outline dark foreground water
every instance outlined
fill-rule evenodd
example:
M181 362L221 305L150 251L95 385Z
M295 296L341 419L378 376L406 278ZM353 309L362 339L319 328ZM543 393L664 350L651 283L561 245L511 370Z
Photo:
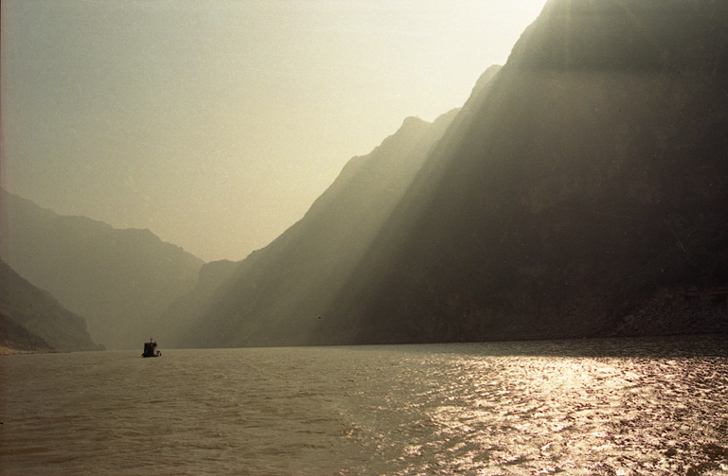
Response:
M608 475L728 475L728 342L724 336L683 339L362 347L205 350L164 350L161 359L141 359L140 352L106 352L9 356L0 358L0 475L408 475L543 475L547 474Z

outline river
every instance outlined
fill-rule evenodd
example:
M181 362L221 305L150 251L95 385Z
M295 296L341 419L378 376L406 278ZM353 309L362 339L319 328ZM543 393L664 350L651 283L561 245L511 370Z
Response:
M677 338L390 346L192 350L163 350L162 358L142 359L138 351L0 356L0 475L32 475L398 475L675 475L728 475L728 338L724 336Z

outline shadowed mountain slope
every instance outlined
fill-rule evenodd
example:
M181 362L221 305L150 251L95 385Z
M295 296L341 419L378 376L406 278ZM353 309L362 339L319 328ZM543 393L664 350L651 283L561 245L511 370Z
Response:
M508 61L491 84L489 93L446 143L434 149L423 169L321 321L310 343L372 343L486 340L728 331L728 221L728 4L704 1L552 0L519 40Z
M196 285L192 290L176 299L153 323L153 335L159 336L160 342L164 342L166 347L181 347L185 341L186 335L195 324L198 316L224 295L227 289L224 285L234 274L241 263L225 260L220 260L207 263L203 265L199 272Z
M399 130L368 155L354 158L346 165L337 179L311 207L303 218L265 248L255 252L241 262L231 278L211 293L201 292L187 298L190 302L206 296L204 304L190 307L187 314L178 307L180 322L191 321L196 323L178 343L184 346L200 346L289 345L302 344L311 339L310 332L318 325L321 315L353 270L419 169L431 146L439 140L457 113L453 110L431 124L416 118L407 118Z
M85 319L63 308L60 303L48 293L35 287L16 273L4 262L0 261L0 346L22 351L46 351L55 350L66 351L99 350L103 347L93 344L87 331Z
M26 329L17 323L3 312L0 312L0 355L19 353L38 353L53 352L54 348L44 340Z
M2 241L0 257L22 276L36 286L49 292L67 309L88 319L89 331L94 340L112 348L136 348L149 338L149 319L155 318L177 297L187 292L194 286L202 261L177 246L163 242L149 230L127 229L116 229L107 224L83 217L63 216L39 207L32 202L2 190L0 222Z

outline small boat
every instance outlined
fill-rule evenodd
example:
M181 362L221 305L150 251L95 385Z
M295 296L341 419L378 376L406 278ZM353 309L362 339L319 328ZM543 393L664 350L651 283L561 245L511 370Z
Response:
M150 357L161 357L161 351L157 350L157 344L155 340L151 338L149 342L145 342L144 346L144 350L141 356L145 358Z

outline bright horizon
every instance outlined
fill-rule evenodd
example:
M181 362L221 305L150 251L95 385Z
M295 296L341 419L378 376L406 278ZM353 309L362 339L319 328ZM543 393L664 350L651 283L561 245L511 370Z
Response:
M108 223L117 228L148 228L163 240L173 243L207 261L222 259L239 260L269 243L304 215L314 200L330 185L350 158L367 153L396 131L406 117L416 116L428 121L464 103L480 75L492 64L504 64L515 42L540 11L546 0L512 2L493 0L463 2L433 1L227 1L223 2L86 0L46 1L5 0L2 4L2 124L3 142L2 185L10 191L63 215L81 215Z

